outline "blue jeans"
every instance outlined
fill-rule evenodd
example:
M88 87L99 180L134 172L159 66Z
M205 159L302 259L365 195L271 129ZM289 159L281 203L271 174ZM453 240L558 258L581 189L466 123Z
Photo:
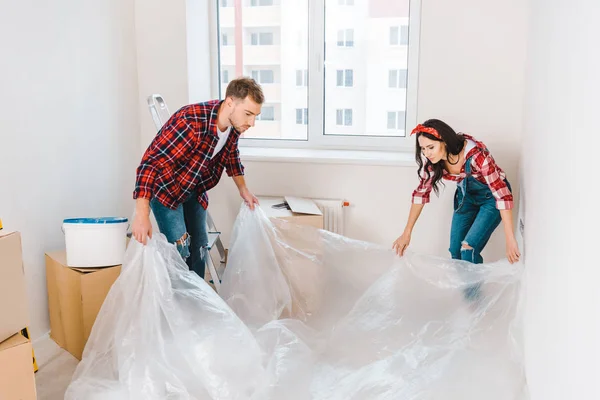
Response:
M501 222L501 216L499 211L496 207L496 201L489 187L470 176L470 171L466 171L469 176L459 183L454 198L454 209L450 237L450 246L449 250L453 259L462 260L477 264L484 262L481 253L488 242L492 234ZM466 299L473 300L480 296L480 283L465 288L464 292ZM463 244L470 247L464 249ZM510 184L506 181L509 188Z
M150 200L150 205L158 225L160 232L165 235L168 241L175 244L180 254L190 269L203 278L205 270L205 259L207 252L208 238L206 222L206 211L196 199L194 195L192 195L174 210L167 208L155 199Z

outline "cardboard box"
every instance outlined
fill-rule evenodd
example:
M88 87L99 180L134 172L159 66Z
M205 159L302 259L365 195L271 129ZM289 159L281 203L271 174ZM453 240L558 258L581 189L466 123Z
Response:
M32 365L32 346L29 340L24 337L20 334L16 334L0 344L0 399L13 400L36 400L36 394L35 377Z
M324 223L323 216L321 212L313 201L309 199L288 196L282 197L270 197L262 196L258 198L261 208L269 218L276 218L283 219L295 224L312 226L319 229L323 229ZM281 204L285 202L288 204L289 208L275 208L273 207Z
M74 268L66 266L66 251L57 252L46 253L46 268L49 308L51 331L50 336L56 343L80 360L97 315L112 285L120 275L121 265L101 268Z
M19 232L8 232L0 231L0 342L1 342L19 332L24 328L29 325L29 318L27 304L26 286L22 259L21 236Z

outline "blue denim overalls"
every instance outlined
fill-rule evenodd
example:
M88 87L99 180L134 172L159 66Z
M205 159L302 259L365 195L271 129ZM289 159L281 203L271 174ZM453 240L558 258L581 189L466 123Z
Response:
M501 222L500 212L496 207L496 201L488 185L481 183L471 175L471 157L465 161L465 170L466 176L457 186L454 198L454 211L451 228L449 250L453 259L463 260L478 264L483 262L481 252L489 240L493 232ZM464 291L468 299L478 294L478 287L473 287ZM469 245L472 249L462 249L462 243ZM507 187L511 190L510 183L506 180Z

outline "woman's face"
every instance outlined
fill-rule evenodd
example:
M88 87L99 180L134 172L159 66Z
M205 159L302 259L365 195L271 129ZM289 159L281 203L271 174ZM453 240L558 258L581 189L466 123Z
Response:
M422 154L433 164L435 164L442 160L444 160L446 156L445 142L432 140L428 138L421 134L418 139L419 144L421 148Z

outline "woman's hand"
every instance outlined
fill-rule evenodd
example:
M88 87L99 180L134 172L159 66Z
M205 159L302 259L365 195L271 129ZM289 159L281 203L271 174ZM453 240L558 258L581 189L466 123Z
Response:
M405 251L409 245L411 238L411 237L410 233L409 233L404 232L399 238L394 241L392 248L393 248L397 255L402 256L404 255Z
M510 235L512 236L506 238L506 254L508 259L511 264L519 261L521 255L519 251L518 245L516 239L514 235Z

